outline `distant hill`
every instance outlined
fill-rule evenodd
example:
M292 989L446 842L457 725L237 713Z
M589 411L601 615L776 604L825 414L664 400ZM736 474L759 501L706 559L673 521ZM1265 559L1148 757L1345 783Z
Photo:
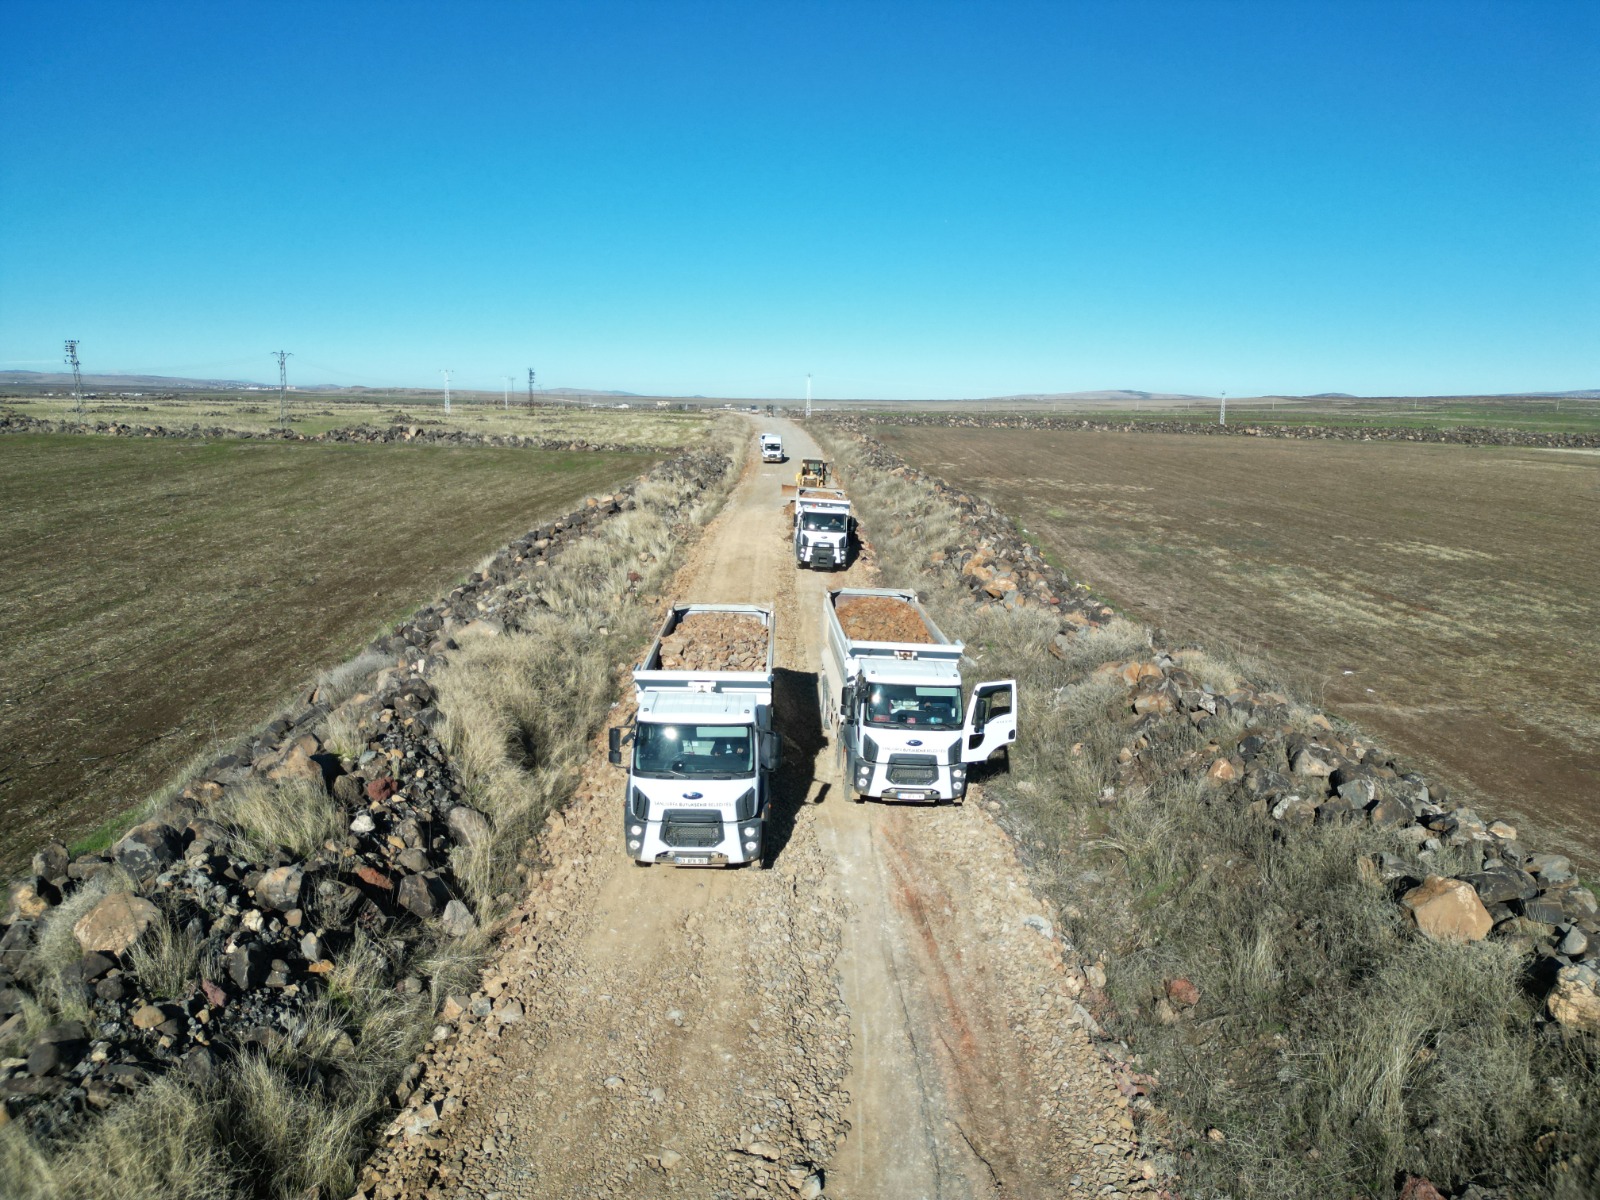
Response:
M1126 402L1150 400L1188 400L1209 398L1193 394L1171 393L1154 393L1145 391L1122 389L1113 389L1060 393L1027 393L984 398L999 401L1103 401Z

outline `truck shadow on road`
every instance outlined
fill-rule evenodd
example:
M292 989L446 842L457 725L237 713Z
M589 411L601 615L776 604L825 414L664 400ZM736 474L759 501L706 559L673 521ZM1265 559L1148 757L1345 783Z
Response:
M776 728L782 740L784 760L772 783L773 806L766 832L766 858L769 865L779 857L791 837L798 812L805 804L818 768L824 746L818 697L817 673L775 668L773 682L773 704Z

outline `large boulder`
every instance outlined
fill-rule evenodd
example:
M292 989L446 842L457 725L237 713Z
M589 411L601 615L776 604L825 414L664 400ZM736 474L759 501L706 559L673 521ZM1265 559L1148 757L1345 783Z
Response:
M152 820L134 827L113 847L112 854L116 861L135 878L144 878L154 874L174 862L182 854L182 837L178 830L160 821Z
M1486 904L1531 899L1539 894L1539 885L1532 876L1515 867L1499 866L1477 873L1464 876L1464 880L1472 885Z
M446 817L446 824L456 842L469 847L487 839L491 834L492 828L488 818L482 813L466 805L455 805L449 811Z
M1585 964L1575 964L1562 967L1558 973L1556 983L1547 1000L1549 1012L1563 1027L1590 1032L1600 1032L1600 972Z
M1402 904L1410 910L1421 933L1439 940L1474 941L1483 939L1493 926L1493 920L1473 887L1462 880L1430 876L1420 885L1405 893L1401 899Z
M304 870L298 865L276 867L262 875L255 887L256 899L265 907L281 912L287 912L300 907L305 877Z
M109 894L73 925L73 932L84 952L98 951L115 955L121 955L138 940L161 916L159 909L149 901L127 892Z

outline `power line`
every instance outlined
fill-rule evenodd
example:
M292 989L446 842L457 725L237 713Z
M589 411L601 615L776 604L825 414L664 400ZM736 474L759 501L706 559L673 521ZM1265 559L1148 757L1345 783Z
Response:
M79 358L77 352L79 341L75 339L67 339L65 343L65 362L71 366L74 380L75 411L81 415L83 411L83 401Z
M279 422L280 426L286 425L286 358L292 356L291 352L279 350L270 353L276 357L278 361L280 381L280 403Z

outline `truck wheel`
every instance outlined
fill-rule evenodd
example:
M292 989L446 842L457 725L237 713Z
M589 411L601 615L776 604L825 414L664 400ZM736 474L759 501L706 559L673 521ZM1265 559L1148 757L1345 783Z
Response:
M633 859L634 866L641 868L647 868L653 865L650 861Z

